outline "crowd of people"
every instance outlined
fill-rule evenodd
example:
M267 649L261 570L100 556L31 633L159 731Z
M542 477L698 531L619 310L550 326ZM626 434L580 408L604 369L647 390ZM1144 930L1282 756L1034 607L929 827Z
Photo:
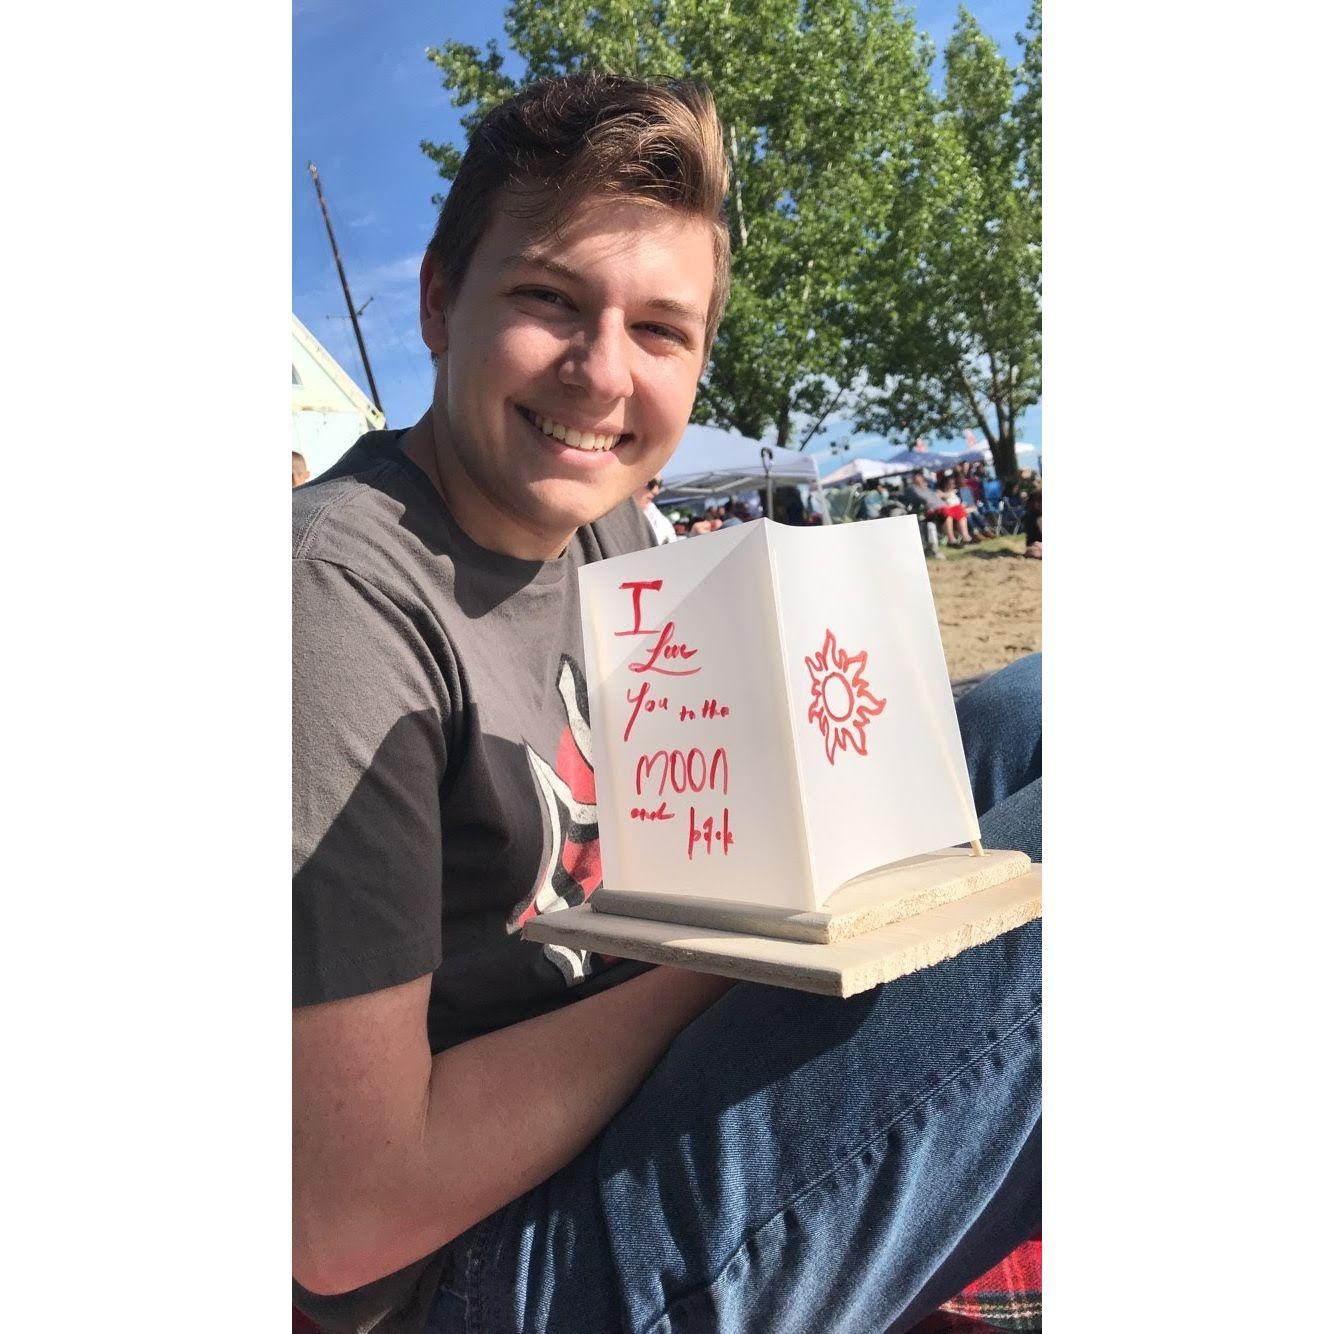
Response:
M924 545L931 556L942 559L941 538L950 547L963 547L999 535L1006 520L1022 528L1026 540L1025 557L1042 559L1042 520L1040 479L1030 470L1022 470L1017 478L1004 485L980 463L964 463L932 475L922 469L913 472L905 479L885 477L869 480L858 503L855 516L858 521L916 513L922 528Z
M1005 527L1025 533L1025 557L1042 559L1042 503L1040 478L1031 470L1022 470L1017 478L1004 485L982 463L963 463L933 474L921 469L905 477L870 479L854 505L853 519L864 520L908 514L918 515L927 554L943 559L940 544L961 548L1000 535ZM660 477L652 478L635 496L660 544L733 526L761 517L759 510L742 498L732 497L724 504L705 507L698 515L682 509L665 513L655 504L663 485ZM796 487L786 486L775 489L775 520L797 527L822 523L822 514L804 503Z
M662 479L656 476L637 491L635 496L659 544L736 526L761 516L743 499L734 497L723 504L707 507L697 516L681 509L665 515L657 506L656 499L662 488Z
M918 515L927 554L942 559L941 536L949 547L963 547L1000 534L1005 517L1025 534L1025 557L1042 559L1042 499L1040 478L1031 470L1021 470L1018 478L1004 485L980 463L965 463L933 475L918 469L904 479L883 477L869 480L856 503L853 518L860 521L909 514ZM728 528L762 517L758 509L742 498L730 497L724 504L705 507L698 515L682 509L665 513L655 504L663 486L661 477L652 478L634 494L659 544ZM819 525L823 520L819 512L805 506L796 487L780 487L775 494L776 520L794 526ZM311 478L304 456L292 451L292 486L302 485Z

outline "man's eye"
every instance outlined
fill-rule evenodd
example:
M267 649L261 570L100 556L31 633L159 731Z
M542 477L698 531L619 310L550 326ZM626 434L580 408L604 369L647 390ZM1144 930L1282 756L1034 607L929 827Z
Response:
M569 306L569 301L560 293L550 289L534 288L519 289L516 294L532 299L540 303L556 306Z
M685 336L679 331L671 327L657 324L645 324L640 327L653 336L663 338L684 345L686 341Z

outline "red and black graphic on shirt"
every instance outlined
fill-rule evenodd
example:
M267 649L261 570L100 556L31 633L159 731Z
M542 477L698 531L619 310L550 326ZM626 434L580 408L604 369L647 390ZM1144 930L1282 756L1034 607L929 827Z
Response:
M558 742L554 768L527 743L525 747L538 798L545 810L545 846L531 895L512 914L506 927L514 933L535 916L584 903L601 884L602 872L594 777L592 766L587 688L581 668L574 660L563 654L556 684L568 720ZM588 952L550 944L543 946L544 956L559 969L568 986L580 982L592 972Z

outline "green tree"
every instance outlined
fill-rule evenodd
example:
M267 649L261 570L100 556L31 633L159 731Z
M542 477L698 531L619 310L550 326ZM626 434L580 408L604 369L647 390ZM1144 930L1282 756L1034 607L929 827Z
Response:
M858 424L907 439L977 426L985 437L1001 477L1017 474L1015 422L1024 409L1040 401L1041 385L1041 7L1035 0L1025 33L1018 36L1023 53L1019 67L1012 67L963 8L944 55L944 86L930 136L922 141L923 186L917 212L904 218L863 273L871 289L889 277L899 297L899 322L893 338L872 341L872 377L881 387L865 397Z
M858 306L866 291L862 270L896 217L921 213L918 134L931 133L928 49L907 12L889 0L599 0L512 0L504 20L509 45L524 65L519 81L507 77L495 42L484 51L451 41L429 51L470 133L488 109L528 80L583 69L700 79L713 89L734 176L727 207L734 252L733 294L696 401L695 420L729 426L753 438L775 429L778 445L802 447L832 411L856 407L871 353L897 325L893 265L880 264L872 320ZM449 145L422 144L447 180L455 175L461 155ZM887 365L883 346L875 365Z

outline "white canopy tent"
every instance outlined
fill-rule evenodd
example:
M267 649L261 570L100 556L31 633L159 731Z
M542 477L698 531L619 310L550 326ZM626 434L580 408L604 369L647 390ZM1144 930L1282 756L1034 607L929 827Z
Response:
M696 500L753 490L764 491L768 485L805 485L815 490L821 514L829 521L815 459L798 451L773 446L712 426L688 425L672 459L661 472L663 486L655 502L661 507L676 501Z
M863 484L870 480L878 477L902 474L913 470L913 464L863 458L857 458L846 463L821 479L822 485L826 487L832 487L855 483Z
M954 462L980 462L988 464L992 463L992 452L987 446L981 445L967 450L955 457ZM1017 456L1037 455L1039 452L1033 444L1025 442L1017 442L1015 448Z

